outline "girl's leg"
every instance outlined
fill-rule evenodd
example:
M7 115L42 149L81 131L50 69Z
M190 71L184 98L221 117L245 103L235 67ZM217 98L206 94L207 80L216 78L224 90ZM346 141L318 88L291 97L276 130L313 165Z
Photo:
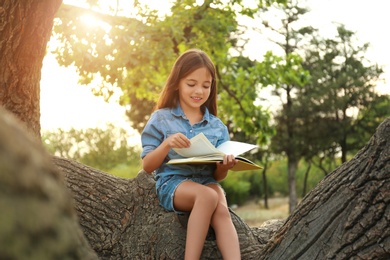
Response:
M211 220L211 225L215 231L217 243L219 249L221 253L224 260L231 259L241 259L239 242L237 232L233 224L230 213L228 209L227 203L225 195L223 191L219 186L214 184L208 186L217 192L218 196L218 204L214 213Z
M188 221L187 230L185 255L185 259L195 259L199 260L201 255L208 230L210 225L210 221L217 206L218 202L218 195L215 190L203 185L190 181L183 181L177 188L174 195L174 208L181 211L191 211Z

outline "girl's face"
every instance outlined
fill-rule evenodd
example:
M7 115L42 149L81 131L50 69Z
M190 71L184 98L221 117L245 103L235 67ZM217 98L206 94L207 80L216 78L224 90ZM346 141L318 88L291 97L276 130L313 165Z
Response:
M194 71L185 77L180 80L179 85L179 99L182 109L185 111L189 109L191 110L194 109L199 110L202 105L206 102L210 95L211 90L212 78L208 70L204 66Z

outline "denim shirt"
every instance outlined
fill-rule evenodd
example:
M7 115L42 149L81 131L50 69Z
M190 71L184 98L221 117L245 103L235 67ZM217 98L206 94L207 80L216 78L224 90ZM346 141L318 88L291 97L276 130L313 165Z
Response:
M219 118L209 113L208 109L205 107L205 112L202 120L192 126L185 115L179 103L176 108L165 108L157 110L152 114L141 135L142 149L141 158L144 158L147 154L155 149L166 139L171 135L180 132L190 139L198 134L202 132L215 147L216 147L222 143L229 140L229 134L227 128ZM215 169L215 164L209 164L202 165L194 164L170 165L166 163L171 159L179 158L183 158L172 149L171 148L168 154L159 168L155 172L156 186L159 187L165 177L177 174L184 176L192 176L196 175L200 176L205 175L211 177Z

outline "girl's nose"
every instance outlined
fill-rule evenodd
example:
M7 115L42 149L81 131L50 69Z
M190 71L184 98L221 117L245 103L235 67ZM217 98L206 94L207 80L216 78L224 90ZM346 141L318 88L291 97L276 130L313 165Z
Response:
M202 86L197 86L195 89L195 93L203 93L203 91Z

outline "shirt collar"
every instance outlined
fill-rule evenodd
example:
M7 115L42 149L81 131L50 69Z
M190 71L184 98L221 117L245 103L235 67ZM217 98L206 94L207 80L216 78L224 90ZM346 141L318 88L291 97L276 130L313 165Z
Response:
M171 108L171 112L174 116L181 117L186 119L187 118L184 113L184 112L181 107L180 103L178 102L177 106L175 108ZM207 107L203 106L202 108L204 109L205 113L204 113L202 122L205 121L210 122L210 115L209 111Z

